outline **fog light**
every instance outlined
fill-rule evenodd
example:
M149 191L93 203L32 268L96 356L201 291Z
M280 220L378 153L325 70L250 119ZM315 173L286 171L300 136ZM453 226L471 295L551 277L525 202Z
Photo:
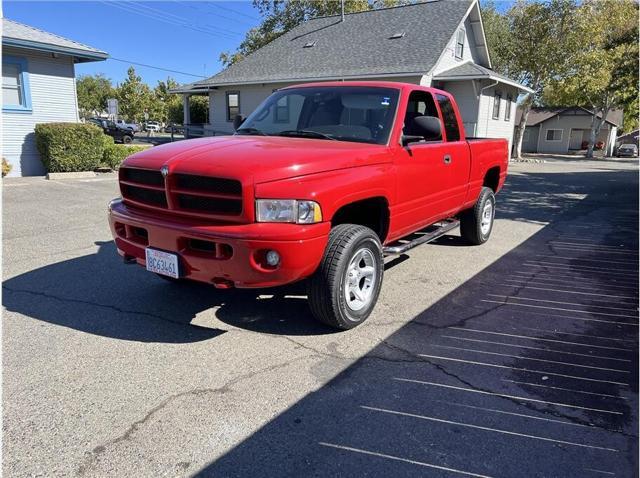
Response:
M271 250L266 253L266 254L265 258L268 265L274 267L278 265L280 261L280 257L278 253L275 251Z

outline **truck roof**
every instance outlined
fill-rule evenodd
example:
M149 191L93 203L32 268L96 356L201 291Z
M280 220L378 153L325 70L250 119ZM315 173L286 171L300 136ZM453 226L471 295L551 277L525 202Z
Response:
M387 81L363 81L341 81L317 82L297 84L288 86L282 89L287 89L307 87L351 87L355 86L366 87L379 87L406 90L408 89L413 90L417 89L434 93L443 94L448 97L451 97L451 94L445 91L436 88L428 87L410 83Z

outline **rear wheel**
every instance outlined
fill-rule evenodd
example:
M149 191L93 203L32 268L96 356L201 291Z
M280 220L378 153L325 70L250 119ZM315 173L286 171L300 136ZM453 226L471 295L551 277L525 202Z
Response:
M382 248L378 236L370 229L361 225L343 224L332 229L323 259L318 269L308 282L308 294L311 311L318 320L332 327L344 330L353 328L366 320L376 304L380 290L383 276L383 265Z
M472 244L477 245L485 243L489 238L492 231L495 213L495 197L493 191L487 187L483 187L476 203L473 207L463 212L460 217L460 230L463 238Z
M128 135L124 135L122 139L123 143L126 144L130 144L133 140L133 138L132 137Z

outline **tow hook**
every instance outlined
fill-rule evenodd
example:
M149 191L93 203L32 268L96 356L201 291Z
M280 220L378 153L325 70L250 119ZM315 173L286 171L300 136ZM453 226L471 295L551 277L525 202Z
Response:
M126 264L136 264L137 262L136 258L134 256L124 255L123 258L123 262Z

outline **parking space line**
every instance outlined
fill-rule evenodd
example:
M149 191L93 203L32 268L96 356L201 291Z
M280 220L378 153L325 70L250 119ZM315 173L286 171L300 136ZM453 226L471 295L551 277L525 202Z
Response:
M541 403L551 405L568 408L572 408L593 411L601 413L617 415L623 415L623 413L621 412L584 407L576 405L554 402L543 400L500 393L455 386L436 383L418 380L393 377L393 380L424 385L428 385L433 386L487 395L529 402Z
M613 381L596 379L587 377L569 375L567 374L562 374L554 372L543 371L511 366L487 363L447 357L424 354L418 354L420 357L436 359L456 362L489 367L515 370L544 375L548 375L579 380L602 383L606 383L628 387L628 383Z
M581 285L575 285L575 282L561 279L556 279L548 278L545 276L533 275L521 273L514 273L505 281L515 281L526 282L527 284L542 285L560 285L564 287L569 287L574 289L591 290L598 291L603 289L600 287L585 287ZM617 285L607 284L607 289L617 289L634 291L638 288ZM591 284L591 282L584 282L587 284Z
M445 335L440 336L446 338L470 342L504 346L509 347L543 351L555 353L565 354L584 357L601 359L624 362L630 362L632 360L613 357L600 356L567 351L563 351L541 347L523 346L525 345L514 344L476 339Z
M500 353L480 350L434 344L432 346L446 349L464 351L482 354L498 356L526 360L557 364L567 366L591 369L596 370L609 371L628 374L630 372L626 370L615 369L602 367L591 366L559 361L545 359L526 357L518 355Z
M596 473L607 474L605 475L615 476L615 473L601 470L589 468L583 468L584 470L589 471Z
M596 396L613 398L623 400L628 400L626 397L594 392L585 391L566 388L526 382L512 380L506 379L501 379L502 381L507 382L518 384L550 389L554 389L579 393Z
M604 251L591 248L587 248L572 246L554 245L550 245L552 249L568 250L576 252L590 252L602 254L623 255L627 255L638 256L638 254L630 252L622 251Z
M608 260L590 259L579 256L570 257L566 256L562 256L543 254L533 254L537 256L544 258L555 259L559 259L584 262L592 262L605 263L612 264L610 263L628 265L630 264L629 260L623 261ZM635 262L638 262L637 258Z
M519 287L527 289L556 292L557 293L562 293L584 295L601 297L614 298L626 299L633 300L637 300L637 298L629 296L622 296L606 294L601 294L588 292L574 291L563 290L550 288L544 288L526 285L521 286L513 284L499 284L497 285L508 287ZM517 282L509 279L505 279L505 282Z
M517 271L512 274L523 275L532 279L557 281L565 283L568 281L572 281L579 280L583 283L596 286L601 289L602 285L602 281L596 278L596 275L590 275L577 273L575 274L566 274L556 271L550 271L542 270L532 271L529 270L525 271ZM617 280L625 280L625 283L636 284L636 282L630 278L621 278L611 279L607 278L606 281ZM618 288L622 287L629 289L637 290L637 287L635 288L631 285L620 286L612 284L607 284L607 287L614 286L614 288Z
M573 272L581 272L597 274L619 275L637 277L637 272L629 268L607 268L601 267L577 266L570 264L560 264L556 262L531 260L528 260L522 265L527 266L534 266L543 268L564 269Z
M586 334L581 334L573 332L555 331L550 331L542 329L522 326L526 329L533 330L548 333L553 333L563 335L571 335L576 336L596 338L606 340L625 342L636 344L638 340L630 339L614 338L596 335ZM631 348L627 350L632 350Z
M597 345L596 345L552 339L548 339L528 336L498 332L458 327L449 327L449 329L464 331L469 331L473 332L513 337L532 340L567 344L572 345L596 348L629 352L633 352L635 350L626 348Z
M402 462L450 472L478 478L491 478L490 476L477 474L456 469L432 464L395 456L358 448L324 442L317 443L322 446L329 447L341 450L354 452Z
M561 420L547 418L545 417L538 417L531 415L494 409L453 402L448 401L436 400L431 401L441 403L451 406L455 406L477 410L479 410L520 417L543 421L551 422L570 426L574 426L588 428L592 428L588 425L581 424L569 422Z
M490 293L486 296L494 297L498 297L508 299L528 300L530 301L543 302L566 305L579 306L598 308L616 310L627 312L637 312L637 310L635 309L607 306L602 306L590 304L577 303L533 298L522 296L512 296L493 294ZM618 315L624 317L630 317L635 318L639 316L636 314L632 315ZM596 313L601 314L600 311Z
M481 302L493 303L505 305L509 305L533 308L561 311L567 312L584 313L594 316L596 314L586 311L582 311L578 310L561 308L519 303L512 301L499 301L482 299ZM577 317L563 316L569 319L587 321L604 323L628 326L638 327L638 323L634 322L616 321L591 318ZM598 315L602 315L625 318L629 316L601 313L596 313Z
M421 419L434 422L460 426L470 428L497 433L555 443L585 448L614 452L619 452L618 449L567 441L527 434L489 427L481 426L468 423L442 419L428 416L393 410L361 405L360 407L368 410L401 416Z
M595 246L586 246L580 243L561 241L553 240L548 242L551 244L558 244L575 246L586 247L593 249L597 248L598 249L608 250L621 251L619 250L628 251L633 251L629 248L610 246L606 246L599 244ZM633 253L637 255L637 252L633 252Z

